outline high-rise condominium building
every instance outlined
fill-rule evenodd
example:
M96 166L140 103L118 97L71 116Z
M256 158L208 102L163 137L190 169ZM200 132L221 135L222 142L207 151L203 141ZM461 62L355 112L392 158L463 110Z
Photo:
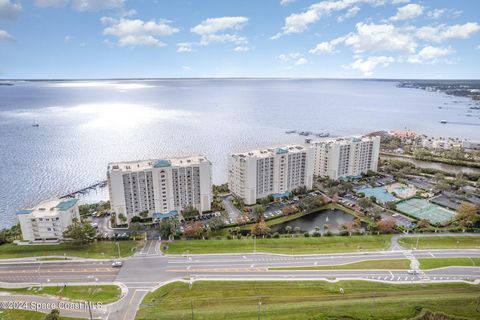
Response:
M192 206L201 212L210 210L212 197L211 162L203 156L180 158L165 160L147 160L127 162L109 163L107 177L112 211L116 212L117 220L121 213L130 220L134 216L146 210L150 216L177 212L187 207Z
M228 184L232 193L241 198L243 198L246 204L253 204L259 199L272 195L282 196L298 187L304 186L308 189L312 189L313 177L313 149L302 146L286 146L288 147L255 150L243 153L230 154L228 160Z
M62 199L53 199L51 200L45 201L30 209L24 209L16 212L19 220L22 233L23 240L28 241L42 242L47 241L57 241L63 239L63 233L72 222L76 219L80 220L78 205L76 199L60 200Z
M380 137L368 137L356 137L332 139L312 142L311 145L314 151L315 162L314 173L317 176L327 176L335 180L341 178L352 177L356 177L368 171L377 171L380 147Z

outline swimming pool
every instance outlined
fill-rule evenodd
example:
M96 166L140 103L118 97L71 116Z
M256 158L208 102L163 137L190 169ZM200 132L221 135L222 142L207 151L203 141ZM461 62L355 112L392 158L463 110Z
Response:
M368 197L374 196L378 202L384 203L399 200L391 194L387 192L385 188L383 187L377 187L373 188L371 187L367 187L365 188L357 189L356 192L359 193L363 193Z

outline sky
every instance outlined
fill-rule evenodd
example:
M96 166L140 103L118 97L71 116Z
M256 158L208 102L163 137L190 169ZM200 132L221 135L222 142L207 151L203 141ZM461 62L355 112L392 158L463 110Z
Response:
M66 78L79 79L106 78L269 77L345 78L387 78L480 79L480 0L432 1L404 0L121 0L0 0L0 79L55 79Z

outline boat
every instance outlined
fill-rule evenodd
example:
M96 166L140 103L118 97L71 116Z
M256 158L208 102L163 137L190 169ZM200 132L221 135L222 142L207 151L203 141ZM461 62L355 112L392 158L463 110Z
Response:
M33 127L39 127L39 124L37 123L32 124Z
M445 120L441 120L440 123L443 124L447 124L447 121Z
M296 133L296 130L288 130L290 131L285 131L286 134Z

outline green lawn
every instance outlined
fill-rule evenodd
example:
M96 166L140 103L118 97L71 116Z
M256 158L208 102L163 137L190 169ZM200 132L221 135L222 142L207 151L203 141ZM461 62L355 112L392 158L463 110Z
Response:
M372 269L384 269L388 270L401 269L410 269L410 260L406 259L387 259L385 260L368 260L346 264L341 265L325 266L327 265L319 266L291 267L287 267L269 268L269 270L349 270Z
M322 253L345 252L385 250L390 246L391 235L382 235L378 236L338 236L312 237L306 238L302 236L295 238L258 238L256 241L256 248L257 252L264 252L290 254L305 254ZM179 254L187 252L194 254L207 253L242 253L253 252L254 242L252 237L247 239L217 240L181 240L173 241L165 252L172 254Z
M65 288L62 286L55 286L37 287L13 289L8 289L0 288L0 292L8 292L14 294L37 295L43 295L56 296L71 299L69 300L83 301L87 300L89 301L107 303L113 302L117 300L121 297L121 288L115 285L100 285L96 286L68 286Z
M420 263L420 269L432 269L450 266L480 266L480 258L471 258L465 257L467 258L424 258L418 259Z
M427 237L404 237L399 239L398 243L405 248L410 249L415 248L418 240L418 249L430 249L453 248L480 248L480 237L468 236L431 236Z
M118 257L117 245L112 241L99 241L93 243L81 246L70 243L63 243L56 245L26 245L6 244L0 245L0 259L29 257L42 256L64 256L62 255L90 258L109 258L107 259ZM139 249L142 244L140 241L119 241L120 247L120 253L122 257L133 255L133 248Z
M5 309L7 310L0 310L0 320L44 320L46 315L46 314L39 312L23 310ZM77 320L80 318L60 317L60 320L70 320L77 319Z
M201 281L194 283L190 290L188 284L176 282L164 286L146 296L136 316L136 320L151 319L163 320L170 319L206 319L210 320L221 319L235 320L240 319L256 319L260 313L260 319L290 320L309 319L346 319L350 320L373 319L389 320L400 319L409 319L419 314L421 307L471 319L480 319L480 314L476 309L480 289L479 285L471 285L462 283L428 284L389 284L364 281L343 281L336 283L330 283L323 281L224 281ZM340 293L341 287L345 293ZM258 314L260 301L261 309Z

